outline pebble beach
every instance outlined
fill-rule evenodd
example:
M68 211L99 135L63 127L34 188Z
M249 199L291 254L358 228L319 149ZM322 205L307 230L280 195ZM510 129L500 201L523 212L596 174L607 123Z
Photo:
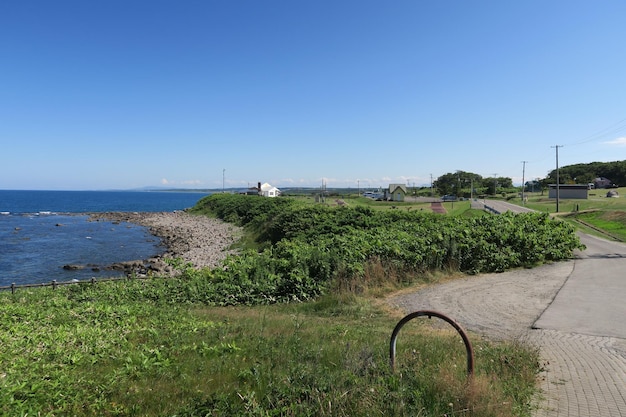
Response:
M160 238L166 247L166 252L156 257L145 260L131 260L117 264L119 269L129 273L146 272L136 270L146 268L154 273L163 274L174 274L173 269L164 262L163 258L180 258L198 268L210 268L218 266L229 254L236 253L231 247L241 235L241 229L233 225L220 220L200 215L193 215L183 211L173 212L116 212L94 213L90 214L90 220L95 221L129 222L149 228L151 234Z

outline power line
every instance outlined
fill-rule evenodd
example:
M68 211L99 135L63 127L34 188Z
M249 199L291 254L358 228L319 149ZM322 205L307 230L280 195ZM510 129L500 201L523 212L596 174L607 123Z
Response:
M601 139L607 136L619 133L626 130L626 118L625 118L593 134L583 138L578 141L567 145L570 146L574 146L579 145Z

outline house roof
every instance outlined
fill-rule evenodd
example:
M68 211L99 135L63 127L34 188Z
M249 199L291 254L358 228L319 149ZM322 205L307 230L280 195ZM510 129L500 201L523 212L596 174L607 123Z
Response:
M265 183L261 185L261 191L268 191L273 190L277 190L279 189L273 186L268 183Z
M389 187L389 192L392 193L396 192L399 187L400 189L400 190L406 194L407 192L406 186L403 184L390 184Z
M559 188L562 189L576 189L587 190L589 185L585 184L559 184ZM552 189L556 189L556 184L549 184L549 188Z

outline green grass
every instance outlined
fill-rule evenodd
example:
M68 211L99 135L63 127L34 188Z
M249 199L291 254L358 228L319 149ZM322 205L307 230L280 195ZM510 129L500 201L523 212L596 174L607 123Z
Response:
M431 212L431 203L406 201L404 202L378 201L370 198L353 195L347 195L342 197L327 197L325 204L331 206L338 205L337 200L340 200L350 207L365 206L377 210L393 210L420 211ZM470 217L480 216L484 214L481 210L471 210L469 200L464 201L448 202L442 203L449 214ZM302 196L291 197L293 199L311 204L319 204L312 197Z
M588 199L559 199L559 213L575 212L578 207L579 211L594 209L601 210L617 210L626 211L626 187L615 189L619 194L620 198L606 198L607 189L589 190ZM525 193L528 200L525 206L538 211L552 213L556 213L556 200L548 198L547 190L545 193ZM522 205L522 201L519 197L511 195L506 200L512 203Z
M374 299L352 296L327 296L313 303L223 308L169 303L167 299L155 300L142 299L141 294L153 281L127 281L74 285L57 289L43 288L0 294L0 415L83 416L202 416L206 415L297 416L439 415L465 409L474 409L464 416L529 416L529 404L535 389L538 355L536 349L511 343L490 343L473 336L476 359L476 376L469 384L465 377L465 351L457 333L429 329L427 319L406 325L399 337L395 374L390 371L388 355L389 336L399 317L381 308Z
M583 226L590 227L592 232L596 232L601 229L601 235L612 237L617 240L626 241L626 211L608 210L590 210L583 212L577 213L571 216L571 218Z
M264 265L258 253L250 252L226 263L224 268L212 271L188 271L179 278L117 281L97 284L84 283L52 289L42 288L0 294L0 415L83 416L361 416L380 415L411 416L423 415L504 416L529 416L539 370L537 349L516 343L492 343L471 335L476 356L475 376L468 380L465 374L465 350L456 332L431 328L429 320L415 320L403 328L398 343L395 372L391 371L388 358L389 336L401 316L387 309L381 298L410 282L424 284L446 272L445 268L428 272L407 270L371 259L364 263L362 273L329 282L330 294L312 286L308 302L247 307L210 307L204 304L227 305L236 302L251 303L277 283L289 295L293 288L281 284L292 283L298 295L310 269L289 269L290 280L278 280L277 273L292 264L276 257ZM375 217L403 218L397 210L419 210L422 206L409 203L374 202L355 197L349 204L366 204L377 210L395 210L389 216L369 210L326 217L367 223ZM291 202L262 199L240 202L224 198L223 211L237 218L263 217ZM490 215L470 209L469 202L445 203L452 216ZM303 261L304 245L291 242L280 247L292 260ZM347 241L344 228L331 229L339 247L349 251L361 235ZM379 236L399 244L403 234L392 230ZM282 225L299 224L298 211ZM274 273L247 274L264 266ZM240 245L255 244L252 233ZM446 218L430 215L430 223ZM312 263L318 273L324 264ZM321 221L323 227L337 226Z
M609 198L605 196L609 190L601 189L589 190L588 199L584 200L570 199L559 199L559 214L564 220L569 221L584 232L605 237L610 237L626 242L626 187L617 189L620 197L616 198ZM528 200L525 206L538 211L556 214L556 201L538 193L527 193ZM522 205L521 198L512 198L507 201L515 204Z

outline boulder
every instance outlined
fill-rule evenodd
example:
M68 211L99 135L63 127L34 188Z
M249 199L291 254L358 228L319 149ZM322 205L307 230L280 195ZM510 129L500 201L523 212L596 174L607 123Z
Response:
M63 266L64 271L65 270L81 270L85 268L86 267L82 265L72 264L67 264Z

